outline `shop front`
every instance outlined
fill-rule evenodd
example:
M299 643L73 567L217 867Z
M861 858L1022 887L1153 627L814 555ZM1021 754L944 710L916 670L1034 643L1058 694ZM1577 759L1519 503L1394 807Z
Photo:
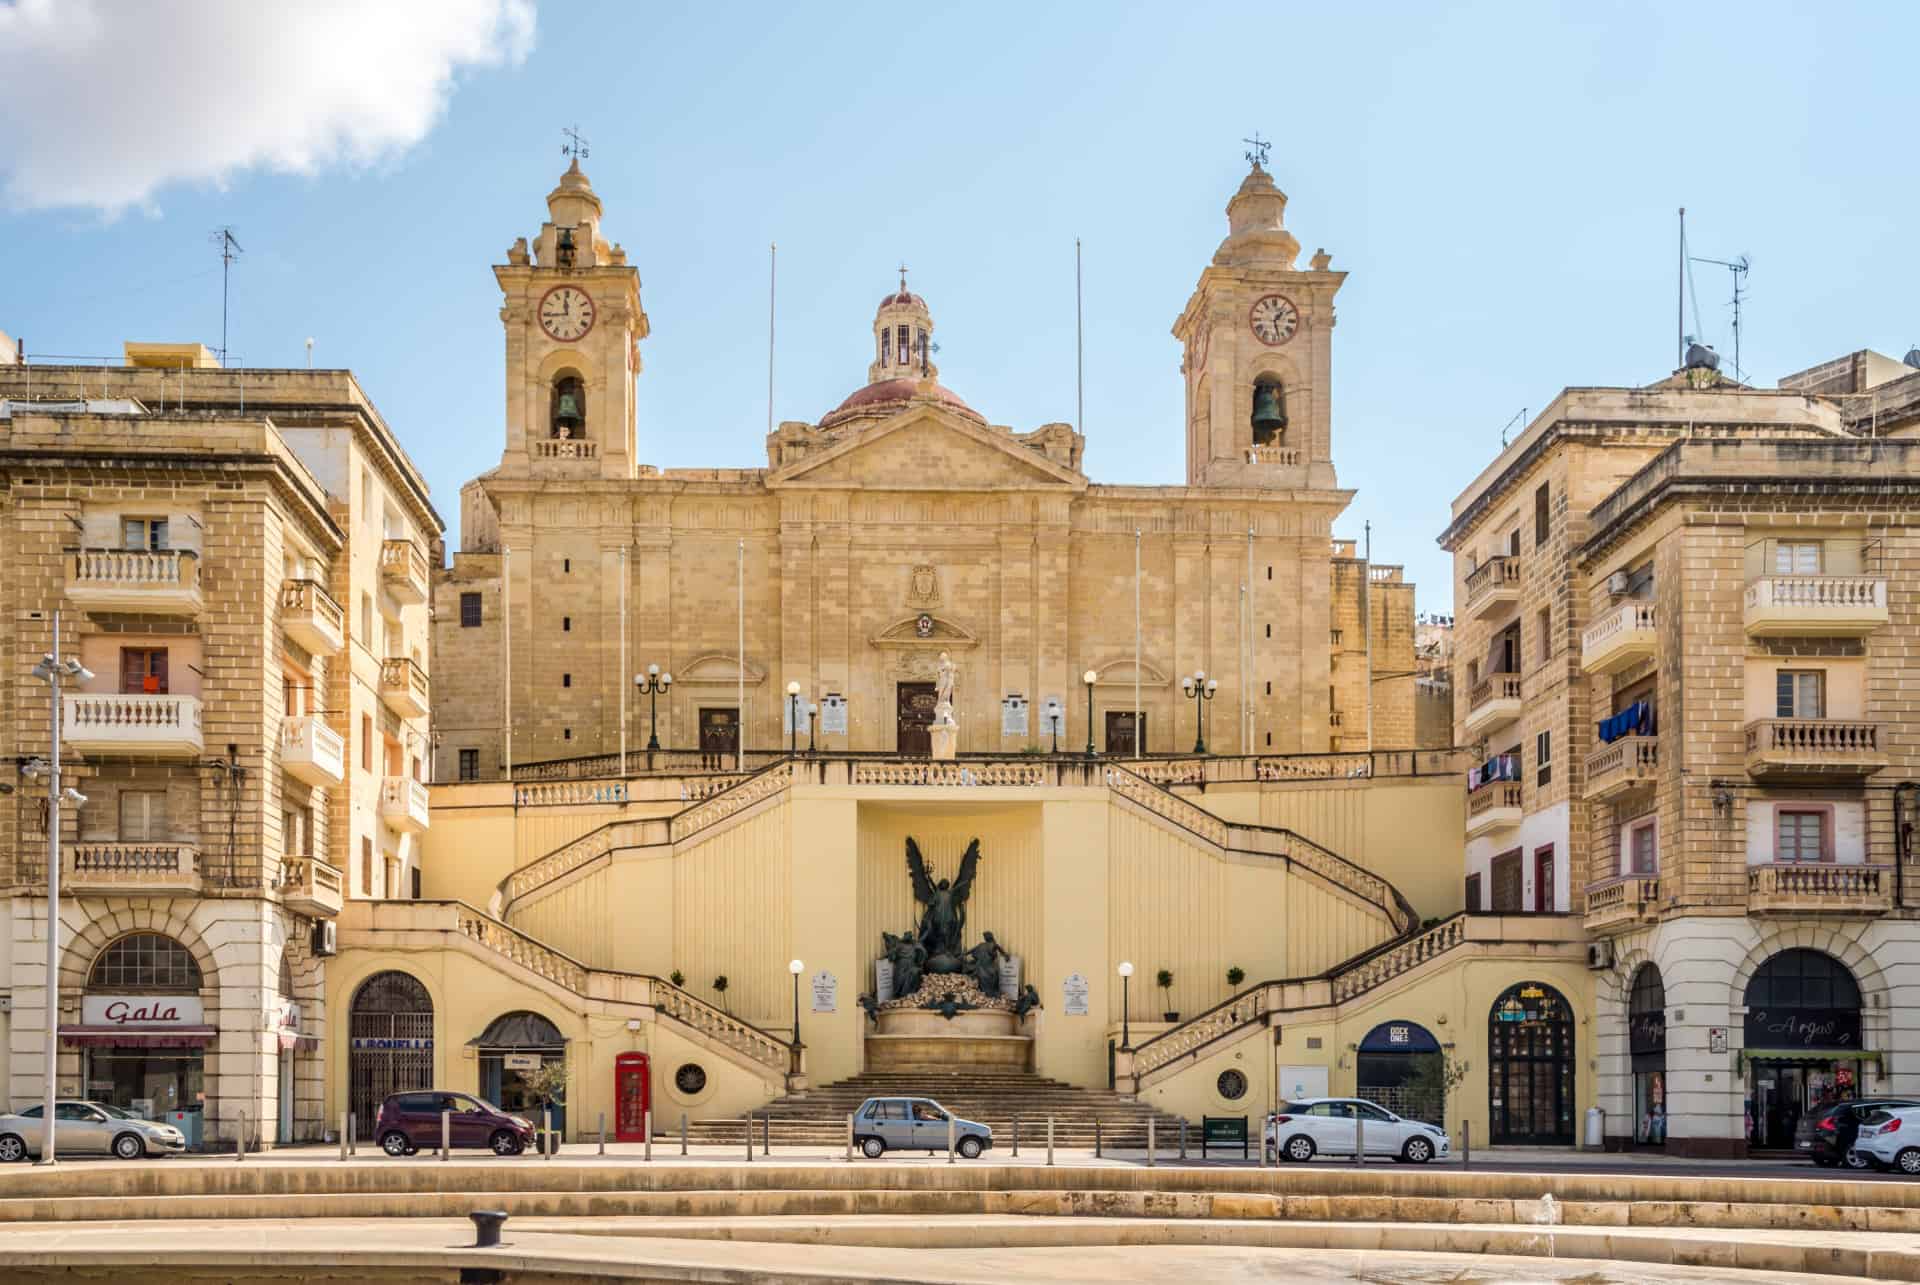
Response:
M1841 962L1817 950L1793 949L1776 954L1756 971L1745 993L1744 1043L1741 1058L1746 1078L1746 1134L1751 1151L1791 1151L1800 1119L1826 1106L1860 1096L1868 1069L1877 1062L1879 1053L1862 1049L1861 999L1856 981Z
M1667 1046L1664 983L1658 966L1647 962L1634 974L1629 1001L1629 1052L1634 1090L1634 1143L1646 1147L1664 1147L1667 1138L1666 1057Z
M1405 1118L1424 1122L1441 1123L1445 1115L1444 1057L1439 1043L1427 1028L1410 1021L1391 1021L1377 1024L1356 1047L1356 1094Z
M81 1021L59 1027L62 1044L81 1053L81 1078L85 1096L140 1116L176 1124L193 1146L202 1139L207 1049L217 1040L218 1030L207 1020L200 969L184 946L161 934L136 933L112 942L95 961L81 999Z
M480 1096L504 1111L521 1114L539 1124L543 1106L551 1110L551 1127L564 1136L566 1041L552 1021L529 1011L516 1011L497 1018L473 1042L479 1058Z
M1554 987L1538 982L1524 982L1509 988L1495 1001L1488 1016L1490 1142L1495 1145L1572 1145L1575 1140L1575 1035L1571 1006Z

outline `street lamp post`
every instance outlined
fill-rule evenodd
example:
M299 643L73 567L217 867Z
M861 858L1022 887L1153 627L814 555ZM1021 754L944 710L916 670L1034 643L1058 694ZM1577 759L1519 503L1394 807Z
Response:
M659 750L660 746L657 735L657 697L669 690L673 681L671 674L662 672L657 664L649 664L645 675L635 675L634 682L638 691L650 697L650 736L646 749L649 754Z
M1094 670L1090 669L1082 674L1087 696L1087 739L1085 756L1089 758L1096 757L1094 733L1094 687L1098 677Z
M800 684L796 681L790 681L786 689L789 701L790 751L790 757L797 757L797 729L798 725Z
M38 1165L56 1165L55 1103L57 1086L58 1020L60 834L62 802L86 803L85 795L61 785L61 679L89 680L94 676L77 659L60 657L60 612L53 612L53 648L32 670L33 675L50 685L50 756L46 761L34 760L22 765L21 771L30 778L44 775L48 781L47 956L41 1153Z
M1129 1017L1130 979L1135 969L1131 962L1123 961L1118 966L1118 972L1123 984L1123 1007L1122 1011L1123 1027L1121 1051L1131 1051Z
M1206 754L1203 719L1205 704L1217 696L1218 681L1207 678L1204 671L1196 670L1193 675L1182 679L1182 689L1187 697L1196 701L1196 741L1193 753L1199 755Z
M1057 758L1059 754L1059 735L1060 727L1063 717L1063 711L1060 704L1057 700L1050 698L1045 708L1052 738L1052 755Z
M795 1058L804 1047L801 1039L800 1028L800 981L804 968L804 962L797 958L790 961L789 970L792 977L793 999L793 1045ZM797 1064L794 1069L798 1071Z
M816 733L819 710L817 703L809 702L807 708L807 714L809 721L809 755L816 753Z

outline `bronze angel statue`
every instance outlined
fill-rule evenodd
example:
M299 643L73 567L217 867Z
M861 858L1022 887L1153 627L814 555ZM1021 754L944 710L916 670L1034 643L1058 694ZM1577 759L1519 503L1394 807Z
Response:
M957 875L951 880L934 881L915 840L910 837L906 841L907 862L916 900L925 907L919 926L919 939L927 953L925 972L932 974L949 974L961 971L963 965L962 944L965 922L965 904L977 871L980 855L980 841L976 838L971 841L963 854Z

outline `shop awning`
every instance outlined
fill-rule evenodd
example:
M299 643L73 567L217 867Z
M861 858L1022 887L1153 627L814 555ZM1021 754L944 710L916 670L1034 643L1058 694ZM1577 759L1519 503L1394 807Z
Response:
M78 1047L95 1047L108 1046L158 1048L179 1047L200 1048L214 1041L218 1035L218 1029L210 1025L175 1026L148 1028L129 1028L118 1026L63 1025L58 1029L61 1040L68 1045Z
M1754 1061L1869 1061L1877 1063L1883 1058L1880 1050L1770 1049L1740 1049L1741 1062Z

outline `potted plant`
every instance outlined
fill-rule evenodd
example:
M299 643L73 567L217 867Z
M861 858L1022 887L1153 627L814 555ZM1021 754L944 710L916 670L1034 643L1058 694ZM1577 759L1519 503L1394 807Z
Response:
M682 971L676 968L669 975L668 981L676 988L684 988L685 977Z
M1174 982L1174 975L1170 969L1160 968L1156 975L1156 983L1162 990L1165 997L1163 1002L1171 1005L1170 989ZM1180 1019L1179 1011L1169 1009L1163 1012L1163 1020L1172 1023L1177 1023Z
M716 976L712 984L713 990L721 997L722 1007L726 1010L725 996L729 986L729 980L725 974Z
M537 1069L520 1073L523 1088L537 1103L535 1119L537 1146L542 1155L556 1152L564 1131L564 1124L553 1124L550 1112L539 1108L564 1107L568 1073L565 1061L545 1062Z
M1226 980L1230 988L1237 991L1244 981L1246 976L1245 971L1237 965L1230 966L1226 972Z

